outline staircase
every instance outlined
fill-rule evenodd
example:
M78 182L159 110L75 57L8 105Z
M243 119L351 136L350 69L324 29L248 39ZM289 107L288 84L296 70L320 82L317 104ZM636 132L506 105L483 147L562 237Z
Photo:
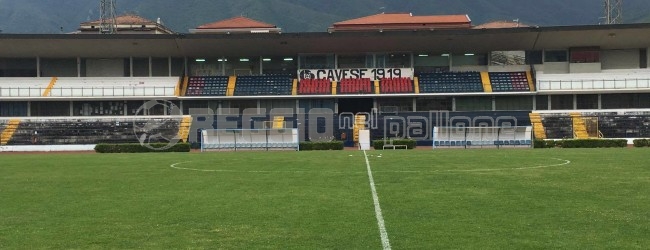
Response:
M546 139L546 132L539 113L530 113L529 115L531 122L533 126L534 137L537 139Z
M355 143L358 143L359 141L359 131L365 129L366 119L365 115L355 115L355 120L353 128L353 139Z
M0 135L0 145L7 145L17 129L20 123L20 119L13 119L9 121L7 125Z
M181 121L179 126L178 137L182 142L186 142L188 141L189 133L191 127L192 117L190 116L185 116Z
M583 118L581 113L577 112L571 112L570 115L572 119L573 129L574 138L577 139L585 139L589 138L589 134L588 134L584 119Z

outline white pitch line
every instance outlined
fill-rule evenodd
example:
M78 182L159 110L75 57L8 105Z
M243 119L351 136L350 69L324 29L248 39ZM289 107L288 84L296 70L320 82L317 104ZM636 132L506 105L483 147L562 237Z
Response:
M377 193L372 172L366 151L363 151L364 154L370 186L372 194L375 211L377 221L380 233L382 245L384 250L390 250L391 248L383 217L382 214L378 196Z
M350 172L323 171L318 171L296 170L291 171L271 170L237 170L215 169L200 169L180 167L177 165L187 164L193 161L187 161L185 162L180 162L169 165L172 168L180 170L187 170L205 172L222 172L245 173L304 173L313 172L326 173L345 174L349 174Z

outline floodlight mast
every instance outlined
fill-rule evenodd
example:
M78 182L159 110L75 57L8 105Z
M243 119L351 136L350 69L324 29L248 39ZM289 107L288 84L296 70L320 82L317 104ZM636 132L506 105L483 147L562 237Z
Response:
M115 10L115 5L116 7L115 0L100 0L100 23L99 32L102 34L117 34L117 26Z
M622 0L604 0L604 16L605 24L619 24L623 23L623 10L622 12L623 5Z

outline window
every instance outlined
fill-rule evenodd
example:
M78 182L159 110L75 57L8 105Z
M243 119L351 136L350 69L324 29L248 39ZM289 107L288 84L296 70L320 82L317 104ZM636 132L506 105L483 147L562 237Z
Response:
M600 62L599 57L600 56L600 52L599 48L595 48L591 47L593 48L572 48L570 54L570 62L573 63L593 63Z
M548 50L550 51L545 51L544 56L545 54L545 62L567 62L567 52L564 50Z
M551 109L554 110L569 110L573 109L573 95L552 95L551 97L550 95L551 101Z
M542 64L542 61L543 55L542 51L526 51L526 59L525 57L526 63L527 65L534 64Z
M492 51L490 58L490 65L524 65L526 62L525 58L526 58L526 51Z

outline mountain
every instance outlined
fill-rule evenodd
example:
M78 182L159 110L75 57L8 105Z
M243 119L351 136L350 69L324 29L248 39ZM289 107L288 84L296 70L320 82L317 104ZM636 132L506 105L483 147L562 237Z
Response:
M416 15L455 14L468 14L475 25L494 20L518 20L523 23L542 26L598 24L603 13L602 1L596 0L408 0L229 0L117 0L117 15L129 12L135 13L151 20L162 19L165 25L180 33L186 33L190 29L202 24L242 15L279 26L286 32L324 32L332 23L382 12L409 12ZM58 33L75 31L81 22L99 19L99 0L0 0L0 29L4 33ZM650 14L645 10L650 9L650 0L624 0L624 20L628 23L650 21Z

